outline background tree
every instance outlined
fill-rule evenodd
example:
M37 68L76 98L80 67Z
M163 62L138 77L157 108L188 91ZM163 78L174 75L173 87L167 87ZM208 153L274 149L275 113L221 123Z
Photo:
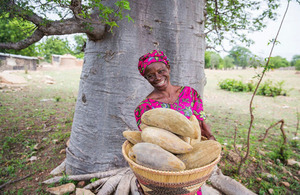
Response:
M274 56L276 57L271 57L270 60L269 64L270 68L276 68L274 69L282 67L287 67L291 64L285 59L287 58L283 58L280 56Z
M0 10L6 10L18 17L31 22L35 27L34 32L23 40L16 43L10 42L0 43L0 49L23 49L40 40L45 36L79 33L86 33L88 37L85 52L85 61L82 72L71 135L70 146L67 150L67 173L82 173L99 171L124 166L124 161L120 151L123 141L122 132L126 129L136 129L133 111L137 104L152 88L138 75L136 66L138 57L154 48L164 50L171 61L171 74L172 82L176 85L189 85L195 88L202 94L205 81L204 70L204 37L210 33L208 40L219 45L226 36L221 32L228 32L231 28L237 35L239 29L261 29L264 25L264 18L273 18L273 12L276 7L275 1L271 0L266 2L268 6L258 17L249 18L248 10L260 8L260 2L248 1L207 1L206 10L207 16L205 21L203 13L205 5L203 0L199 1L177 1L163 0L153 2L149 0L142 1L106 1L56 0L43 2L23 0L16 1L10 0L0 1ZM128 14L129 2L131 6L131 14L135 23L117 22L125 17L131 20ZM61 18L57 20L50 20L46 13L55 13ZM204 35L204 24L206 24L207 31ZM239 36L241 41L246 40L244 36ZM215 31L216 39L211 35Z
M214 52L212 53L211 54L211 65L213 69L223 69L223 60L220 55Z
M250 32L259 31L266 27L266 20L275 20L277 15L275 11L279 6L279 0L254 1L252 0L229 0L231 1L223 0L206 0L205 18L206 17L205 25L207 45L207 48L216 48L216 46L223 46L224 41L230 43L234 45L243 43L248 46L254 42L250 39L245 35Z
M38 1L16 1L4 0L0 5L19 16L32 22L36 26L32 36L17 43L0 43L1 48L17 49L24 48L46 36L79 33L86 33L88 37L85 50L85 61L82 71L70 141L70 145L67 150L67 173L73 174L102 171L127 165L121 153L121 146L124 141L122 132L127 129L137 129L133 112L138 103L153 89L139 74L137 68L138 59L141 55L154 49L164 50L171 62L171 77L174 85L190 85L196 89L202 94L205 80L204 73L204 36L200 36L204 30L204 19L203 15L204 1L193 0L189 1L181 1L161 0L154 2L149 0L143 1L82 1L78 0L66 1L55 0L46 2L42 4ZM53 21L48 18L46 14L55 11L62 19ZM130 8L134 22L118 22L125 17L131 19L127 14Z
M295 61L294 65L296 70L300 70L300 59L296 60L298 61Z
M205 68L211 68L211 52L209 51L205 51Z
M51 36L53 37L48 37L44 40L37 46L39 53L42 57L44 57L47 62L51 62L52 53L53 54L60 55L69 54L73 53L73 52L69 44L68 40L57 37Z
M296 63L299 59L300 61L300 55L294 55L292 59L290 64L292 65L290 66L295 66Z
M205 68L216 69L222 69L223 67L223 60L221 56L217 53L213 51L206 51L205 54Z
M251 60L254 56L249 49L246 48L241 46L235 46L228 52L231 54L229 54L234 60L234 64L237 66L241 66L243 68L247 68L245 67L249 66L250 58Z
M234 59L231 57L227 55L228 56L225 56L223 60L224 62L224 68L226 69L230 69L234 68Z
M80 34L82 35L75 35L74 37L75 43L76 44L71 47L73 48L72 51L73 51L72 54L78 58L79 58L83 59L84 55L84 49L86 45L87 37L86 38L85 34Z

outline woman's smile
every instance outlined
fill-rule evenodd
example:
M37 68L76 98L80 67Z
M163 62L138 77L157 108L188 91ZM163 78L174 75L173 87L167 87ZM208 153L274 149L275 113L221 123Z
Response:
M164 79L158 83L154 84L159 87L160 87L164 85L166 81L166 79Z

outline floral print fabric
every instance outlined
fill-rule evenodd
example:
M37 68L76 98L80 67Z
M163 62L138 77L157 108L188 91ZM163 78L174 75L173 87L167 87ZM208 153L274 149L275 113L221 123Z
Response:
M147 66L151 64L151 63L158 62L162 62L167 65L169 65L169 60L165 54L161 51L153 50L153 51L144 55L139 58L138 68L141 75L144 76L145 71Z
M160 108L169 108L177 111L184 115L189 119L192 115L195 115L198 120L204 120L205 118L205 114L203 110L203 104L202 100L196 90L192 88L187 86L183 86L182 88L181 86L181 91L177 100L173 104L169 104L161 102L151 99L144 99L137 107L134 112L138 128L141 130L140 127L141 121L141 117L143 113L151 109Z

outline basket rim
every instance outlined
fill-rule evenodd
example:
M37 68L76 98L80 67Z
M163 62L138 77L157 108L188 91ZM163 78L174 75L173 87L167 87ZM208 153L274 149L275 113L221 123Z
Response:
M130 143L127 139L123 144L122 147L122 151L123 155L128 163L136 167L145 171L151 172L162 175L187 175L197 173L209 168L216 165L220 160L221 158L221 153L215 160L209 164L201 167L187 170L179 171L164 171L152 169L138 164L136 163L128 157L125 151L125 147Z

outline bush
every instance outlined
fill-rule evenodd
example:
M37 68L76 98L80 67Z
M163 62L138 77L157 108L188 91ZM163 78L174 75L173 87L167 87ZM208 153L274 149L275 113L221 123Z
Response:
M295 68L296 70L300 70L300 59L296 61L295 64Z
M266 82L260 85L258 90L257 93L259 95L269 96L273 97L281 95L286 96L287 94L288 93L284 90L283 90L282 86L284 82L285 81L278 82L273 85L272 81L271 80L267 80Z
M227 79L220 81L219 84L218 84L220 88L228 91L239 92L252 92L254 91L257 84L252 81L251 81L247 83L242 83L244 82L240 81L233 79ZM271 80L268 80L264 83L260 84L260 85L257 91L257 95L269 96L273 97L281 95L285 96L287 95L287 91L283 89L283 87L284 81L278 82L274 84L273 83Z
M239 92L246 92L250 90L248 84L241 83L243 82L242 81L238 81L234 79L226 79L224 80L219 82L219 84L220 88L228 91Z

